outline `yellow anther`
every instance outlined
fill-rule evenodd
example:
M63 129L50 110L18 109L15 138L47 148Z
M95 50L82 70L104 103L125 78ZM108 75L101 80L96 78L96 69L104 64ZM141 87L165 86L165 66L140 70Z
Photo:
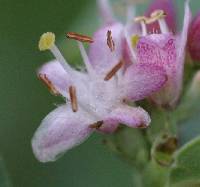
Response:
M163 18L167 15L166 14L163 10L156 10L152 12L150 16L152 17L156 17Z
M140 37L137 35L133 35L131 38L131 43L133 48L135 48L136 47L138 42L139 42Z
M160 19L164 18L166 15L166 13L162 10L155 10L155 11L151 13L150 17L146 19L146 24L150 24L154 22L159 20Z
M52 46L53 48L53 46L55 42L55 34L51 32L47 32L43 34L42 34L39 41L39 45L38 45L40 50L42 51L50 49Z
M135 17L134 20L136 22L142 22L146 23L146 21L148 18L144 16L137 16L139 17Z

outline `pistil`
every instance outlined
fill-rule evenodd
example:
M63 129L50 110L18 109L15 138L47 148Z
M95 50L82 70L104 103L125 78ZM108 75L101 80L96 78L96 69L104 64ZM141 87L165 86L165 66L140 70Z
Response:
M73 72L73 70L69 65L59 50L55 44L55 34L51 32L46 32L48 33L44 33L40 38L39 44L39 48L41 51L50 50L55 57L58 61L60 64L68 74L72 77L74 77Z

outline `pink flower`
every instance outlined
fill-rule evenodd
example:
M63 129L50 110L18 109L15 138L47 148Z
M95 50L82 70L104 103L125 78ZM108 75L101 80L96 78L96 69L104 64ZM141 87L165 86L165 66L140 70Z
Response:
M152 13L150 17L139 17L135 20L141 23L142 33L134 36L129 34L127 38L127 42L133 40L131 48L129 44L129 49L133 55L134 59L137 63L150 64L158 65L162 67L166 70L167 74L168 80L165 85L162 89L151 96L151 99L157 104L162 106L173 107L177 102L179 98L182 87L183 72L184 68L185 52L185 48L187 41L188 30L191 16L189 6L189 1L186 1L185 6L185 14L182 32L179 34L174 34L169 30L171 30L166 23L165 19L166 13L162 10L156 10ZM161 34L154 29L155 33L148 33L146 25L150 24L156 22L158 22L160 28Z
M133 64L126 69L122 60L120 59L121 49L120 41L118 41L118 36L121 32L119 24L115 24L111 27L106 27L94 35L94 42L91 46L90 51L90 56L88 57L84 48L81 42L78 43L85 65L86 71L81 72L74 69L68 64L54 43L55 37L53 33L46 33L42 35L39 45L41 50L49 49L54 55L56 59L42 66L38 72L39 77L46 83L53 93L62 95L65 99L66 103L56 109L46 116L37 130L32 140L33 151L38 160L42 162L54 161L61 154L84 141L95 131L110 133L116 129L119 123L125 124L130 127L136 128L149 126L150 118L147 112L140 107L130 106L125 101L131 100L136 101L144 98L161 88L166 81L166 74L163 68L153 64L143 63Z
M198 61L200 61L200 11L193 20L190 27L188 38L188 48L192 59Z

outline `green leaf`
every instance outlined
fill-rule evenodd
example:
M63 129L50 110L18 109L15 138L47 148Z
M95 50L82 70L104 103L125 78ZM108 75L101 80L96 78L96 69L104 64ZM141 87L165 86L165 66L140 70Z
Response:
M197 138L191 141L182 147L175 155L175 163L170 172L169 185L171 187L180 187L185 186L189 187L196 186L200 186L200 141L200 137Z
M8 176L4 163L2 158L0 158L0 187L11 187L11 183Z

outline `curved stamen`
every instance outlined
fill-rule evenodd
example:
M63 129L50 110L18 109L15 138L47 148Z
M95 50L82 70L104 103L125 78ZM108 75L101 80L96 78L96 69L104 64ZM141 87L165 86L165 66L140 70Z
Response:
M147 35L147 31L146 24L147 17L143 16L138 16L140 17L136 17L134 20L135 22L139 22L141 25L142 31L142 35L145 36Z
M146 21L146 24L150 24L156 21L158 21L160 28L161 32L164 34L169 33L169 30L165 20L166 14L163 10L155 10L155 11L151 13L150 18L149 17Z

